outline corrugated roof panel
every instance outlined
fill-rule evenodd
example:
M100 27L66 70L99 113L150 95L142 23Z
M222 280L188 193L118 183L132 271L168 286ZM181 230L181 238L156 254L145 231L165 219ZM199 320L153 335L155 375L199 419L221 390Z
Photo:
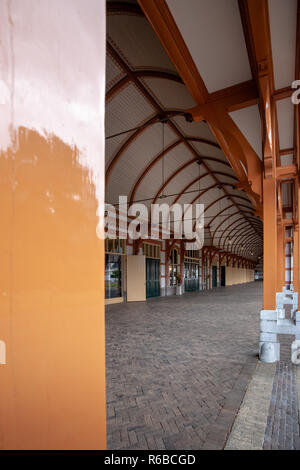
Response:
M165 109L180 109L185 110L191 107L195 106L195 103L184 84L183 84L169 80L158 78L143 78L142 82L143 81L147 86L151 93L159 102Z
M149 23L145 17L125 14L119 15L114 15L107 16L107 25L108 39L117 46L128 63L135 68L153 68L174 71L176 70Z

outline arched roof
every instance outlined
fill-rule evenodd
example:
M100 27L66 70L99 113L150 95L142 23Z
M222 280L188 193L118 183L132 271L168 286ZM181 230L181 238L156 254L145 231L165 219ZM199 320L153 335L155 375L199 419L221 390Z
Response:
M255 260L262 253L262 221L254 214L255 210L245 191L236 189L237 177L210 128L205 121L191 123L186 111L196 104L136 1L107 1L107 71L106 120L106 202L117 205L119 193L127 195L130 202L141 201L147 205L162 200L171 204L177 202L182 204L199 202L205 204L205 220L207 244L212 244L222 250L230 251ZM262 142L260 132L259 101L255 99L251 105L231 112L231 116L261 160L262 156ZM217 97L224 92L220 88L233 86L245 80L252 88L253 66L249 57L247 40L242 33L241 40L245 42L241 45L240 69L236 71L235 82L229 72L223 77L207 76L210 94ZM237 17L234 9L233 16L235 22L240 21L240 25L235 25L235 35L243 31L243 16Z

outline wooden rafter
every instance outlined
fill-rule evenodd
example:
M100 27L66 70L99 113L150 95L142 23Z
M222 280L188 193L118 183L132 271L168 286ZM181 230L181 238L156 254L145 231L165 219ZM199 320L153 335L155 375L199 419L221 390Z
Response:
M153 200L153 204L155 204L160 195L163 191L174 178L185 169L191 165L199 162L199 160L195 158L192 159L185 163L172 173L160 187L155 196ZM226 166L226 162L210 157L202 157L204 156L200 157L204 160L217 162Z
M257 92L253 83L254 82L246 82L235 87L232 90L226 89L211 95L211 100L216 103L219 101L226 102L226 109L231 110L246 106L258 101ZM152 96L139 79L142 77L142 70L140 75L134 72L126 70L126 65L124 61L125 68L121 66L122 69L128 78L128 81L133 81L138 88L151 104L152 104L159 114L164 111ZM233 195L229 193L225 188L226 185L215 176L217 173L213 172L207 164L203 164L204 168L209 172L216 183L216 186L221 186L225 196L232 200L233 203L248 223L256 230L256 224L253 225L253 220L249 220L246 212L242 210L235 200ZM182 135L183 141L188 148L193 151L196 159L196 154L200 161L202 156L201 156L188 141L188 140L179 130L171 119L168 119L168 125L178 134L178 132ZM176 43L176 47L180 49L185 45L183 40ZM207 97L207 91L204 85L202 89L203 94L202 97ZM127 7L120 5L122 11L125 11ZM130 135L131 139L128 145L137 137L136 135L133 139ZM256 203L258 201L252 198L252 203ZM159 0L155 4L157 5L162 2ZM112 3L120 3L125 4L122 2L109 2ZM197 82L197 87L199 87L199 79ZM195 70L190 69L193 74ZM117 11L117 7L115 6L115 12ZM171 16L168 20L173 20ZM136 11L132 13L138 13Z
M178 140L169 145L166 149L159 153L145 168L142 173L134 184L131 192L130 199L130 203L134 203L134 198L138 188L141 184L143 180L146 176L157 163L166 155L183 142L183 139L178 139ZM227 162L211 157L202 156L199 158L194 158L187 163L186 166L195 162L209 161L213 161L229 166ZM153 202L154 204L159 194L176 175L186 167L184 165L178 169L171 176L160 189L154 198ZM193 137L189 137L186 141L196 141L211 145L211 142L206 139L199 138Z
M248 220L246 221L240 222L244 219L240 218L238 219L237 219L227 226L222 232L219 238L219 242L218 244L220 247L220 244L225 232L229 230L231 227L232 230L226 236L223 243L223 249L225 246L226 240L231 236L233 236L232 233L235 230L239 231L240 230L246 225L252 227L249 221ZM259 228L257 224L256 228L257 232L259 232ZM236 224L240 224L236 227L232 228L232 227L236 225ZM255 223L254 221L251 222Z
M224 218L218 225L214 230L212 236L212 243L214 242L215 236L221 226L228 220L232 217L236 215L239 215L239 213L238 211L233 213L229 215L227 216L229 217ZM252 215L252 212L248 211L250 212L247 213Z
M109 43L108 43L107 47L108 51L114 58L125 73L130 76L131 80L133 81L144 96L150 103L158 113L158 115L162 115L164 111L136 76L132 72L128 66L124 61ZM185 144L194 155L201 161L201 156L194 148L190 143L187 137L182 134L172 120L168 119L168 124L170 127ZM139 134L136 134L143 131L136 131L126 142L118 152L115 156L108 168L106 176L106 180L107 180L111 171L117 160L125 149L132 143ZM207 164L204 161L203 164L204 168L210 173L212 177L218 185L222 186L222 182L216 177L214 172L212 172ZM222 189L227 196L232 197L223 186ZM247 215L239 209L242 214L247 218Z
M236 237L235 242L232 246L233 251L240 248L246 248L249 244L249 247L251 247L259 242L259 238L257 234L253 234L245 233L244 234L240 234ZM237 254L238 254L242 253L238 249Z
M172 203L173 204L177 203L177 202L184 193L188 191L191 186L198 182L204 177L208 176L212 176L211 172L207 171L207 172L199 177L200 176L197 177L186 185L182 190L178 192L178 194ZM236 181L236 177L223 172L217 171L216 171L212 174L216 175L220 175L224 176L229 177ZM219 186L221 186L220 182L218 180L216 184L214 187ZM237 206L236 202L235 205L236 206Z
M158 78L177 82L178 83L183 83L181 78L176 74L174 73L155 70L139 70L131 72L138 78L143 78L147 77ZM128 85L131 83L130 76L126 75L127 76L123 77L106 92L106 104L118 93Z
M230 205L220 210L216 215L212 216L213 217L212 220L210 220L206 227L209 228L213 223L219 216L221 214L227 210L233 207L237 207L233 204ZM239 208L240 207L243 207L252 211L252 209L245 205L240 203L238 203Z
M247 17L244 23L244 27L246 27L251 40L252 54L256 64L257 72L256 78L258 85L262 104L263 124L264 165L265 175L267 177L274 175L274 173L278 156L276 146L276 137L278 134L278 128L276 112L276 108L273 103L272 98L275 89L274 84L274 77L269 16L267 0L240 0L240 4L244 3L244 11Z
M247 223L242 223L238 225L240 226L235 226L233 227L234 224L230 224L230 227L228 228L231 228L230 232L228 232L223 241L223 245L222 248L224 249L227 242L228 241L229 243L229 239L235 238L238 234L248 230L252 230L252 227L246 224ZM222 238L226 232L226 229L222 232L221 237Z
M262 198L262 181L261 183L262 172L261 163L258 157L241 132L229 116L224 105L214 101L210 101L210 96L188 50L167 5L166 0L158 0L154 2L151 0L138 0L140 5L154 29L161 42L197 104L195 110L189 110L192 114L195 120L206 120L240 181L245 182L249 179L249 185L245 187L250 199L260 216L262 215L262 210L261 206ZM243 168L243 164L247 171L246 175Z

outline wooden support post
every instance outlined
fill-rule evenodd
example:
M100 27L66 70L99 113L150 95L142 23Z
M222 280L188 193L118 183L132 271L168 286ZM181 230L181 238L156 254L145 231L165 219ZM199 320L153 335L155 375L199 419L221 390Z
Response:
M276 306L277 269L277 220L276 187L276 182L274 178L265 178L263 182L263 188L264 202L263 206L264 248L264 275L263 300L264 310L275 310Z
M299 292L299 231L297 226L293 231L293 280L293 284L294 292Z
M184 285L184 267L185 249L185 244L183 240L181 240L180 245L180 272L182 285Z
M284 231L285 229L281 222L277 226L277 292L281 292L283 287L285 284L285 254L284 235Z

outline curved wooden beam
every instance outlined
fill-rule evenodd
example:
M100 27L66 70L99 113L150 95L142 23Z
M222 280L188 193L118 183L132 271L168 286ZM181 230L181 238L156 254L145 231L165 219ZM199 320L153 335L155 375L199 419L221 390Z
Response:
M130 197L130 203L134 202L134 198L138 188L147 174L161 159L165 155L175 148L175 147L184 142L184 138L180 138L169 146L163 151L158 154L148 165L138 179L134 185ZM221 161L212 157L206 157L200 156L190 160L190 164L191 164L200 160L207 160L216 161L221 164ZM206 139L198 138L194 137L192 138L187 138L187 142L191 139L205 144L214 146L215 143ZM157 199L158 195L156 195L153 202ZM230 167L230 165L224 162L225 165ZM164 190L161 186L160 191ZM174 175L175 177L177 173L175 171ZM165 184L164 188L167 185Z
M210 209L213 205L222 200L226 198L227 200L228 198L229 197L225 195L223 196L222 196L211 203L206 207L205 212ZM241 199L249 203L250 204L249 209L252 209L251 204L247 198L240 196L233 196L233 197Z
M253 227L250 222L250 221L247 220L247 221L241 224L237 227L233 227L229 233L226 236L223 243L223 247L221 248L225 249L225 244L227 240L230 236L233 237L237 234L233 233L233 232L238 231L248 223L253 230ZM236 223L234 222L229 226L223 231L221 236L230 228ZM261 228L259 224L258 226L258 222L253 220L252 223L257 224L257 227L256 227L259 231ZM261 238L262 234L256 231ZM238 221L240 220L236 221L236 222L240 222Z
M259 239L259 236L255 233L248 231L246 232L244 232L237 235L235 239L235 243L232 245L232 249L235 250L241 245L239 244L243 244L254 239L257 240ZM236 252L236 254L241 254L238 252ZM245 239L246 237L246 241Z
M137 70L132 72L133 75L138 78L148 77L153 78L157 78L169 80L182 84L183 84L182 79L175 73L156 70ZM131 82L133 82L132 77L128 75L123 77L114 85L106 92L106 104L119 92Z
M172 204L175 204L186 191L194 184L202 179L203 177L208 176L212 176L211 172L207 172L199 177L199 176L196 178L191 182L179 193L178 194L176 198L173 202ZM217 171L212 174L216 175L220 175L232 178L232 179L237 180L237 179L235 176L227 174L227 173ZM219 185L217 183L216 186L221 186L221 182Z
M253 232L253 227L252 229L251 225L246 225L248 224L244 223L232 237L233 237L233 242L235 241L237 236L240 234L240 230L243 232L241 233L251 232L252 234L257 232ZM224 242L223 240L223 249L226 250L232 250L232 245L233 247L234 243L228 244L226 247L225 245L227 237L226 237ZM220 235L223 236L223 235L224 234Z
M209 228L214 221L220 214L233 207L236 207L235 204L233 204L224 208L216 214L216 215L212 217L214 218L207 224L207 228L208 226ZM249 207L242 204L237 204L241 207L243 207L250 210L250 211L253 210L253 209Z
M254 236L248 241L244 241L244 248L240 250L243 254L248 256L249 255L252 257L257 257L259 253L259 251L255 248L257 244L257 240Z
M252 235L254 236L250 238L248 242L246 239L243 246L245 247L242 249L241 249L244 254L246 253L253 252L253 257L254 255L254 251L257 251L252 247L254 247L257 240L255 237L255 235Z
M153 97L138 78L133 75L131 70L126 63L108 42L107 44L107 50L114 58L121 68L126 74L131 76L136 86L157 112L162 113L163 109ZM195 71L197 76L197 82L196 86L199 93L199 85L198 78L201 79L192 60L191 61L191 67L186 67L186 62L184 59L185 54L190 55L183 42L180 47L181 54L184 48L185 53L182 55L184 68L178 72L186 84L186 80L180 72L184 72L185 77L190 74L194 76ZM172 121L167 122L171 128L179 138L182 138L184 143L197 158L201 159L201 156ZM211 175L215 182L222 186L223 193L231 197L222 184L215 175L211 173ZM205 102L208 95L204 84L204 87L201 92L203 92L203 102ZM151 1L147 6L156 8L158 5ZM161 20L164 24L166 17L164 14L162 17L158 11ZM211 171L204 161L203 165L207 171ZM197 99L195 99L197 103L201 102ZM241 215L243 212L239 208ZM178 43L174 46L177 47ZM172 25L176 28L176 25ZM140 4L142 0L139 1ZM198 95L199 99L200 95ZM143 9L144 11L144 4Z
M199 161L196 157L188 162L177 169L166 181L159 189L156 194L153 200L153 204L154 204L163 190L177 175L187 167L193 163L199 162ZM207 160L211 161L215 161L219 163L226 163L211 157L203 157L202 155L201 159L205 161ZM212 173L214 173L213 170Z
M229 245L231 249L233 243L229 244L229 237L231 242L234 241L235 237L240 233L242 232L243 233L246 231L251 230L253 233L253 227L249 224L247 222L243 222L243 223L238 225L238 226L233 227L230 231L226 236L223 241L223 245L222 249L228 249L228 245ZM222 233L222 238L226 231L225 229ZM227 241L228 239L228 244L226 247L225 245ZM231 226L234 224L230 224Z
M213 233L212 240L212 244L214 243L214 239L215 235L219 228L221 226L228 220L235 215L239 214L240 212L238 211L236 212L232 214L231 214L222 221L221 222L216 228ZM246 214L246 212L243 213ZM252 214L252 212L249 213Z
M185 43L165 0L138 0L139 4L153 27L156 33L183 80L197 105L195 109L190 111L193 115L195 121L206 120L232 166L239 180L243 183L251 201L258 212L262 215L262 164L252 147L239 129L229 115L226 108L222 102L210 101L210 96L201 76ZM248 174L243 170L245 166Z
M171 116L184 114L184 111L172 111L168 110L161 114L156 114L150 118L128 137L121 147L116 153L112 159L106 171L106 175L105 177L106 181L106 185L107 185L111 173L114 167L123 154L132 143L134 141L144 132L152 125L157 124L155 123L161 122L162 117L166 117L167 119Z

